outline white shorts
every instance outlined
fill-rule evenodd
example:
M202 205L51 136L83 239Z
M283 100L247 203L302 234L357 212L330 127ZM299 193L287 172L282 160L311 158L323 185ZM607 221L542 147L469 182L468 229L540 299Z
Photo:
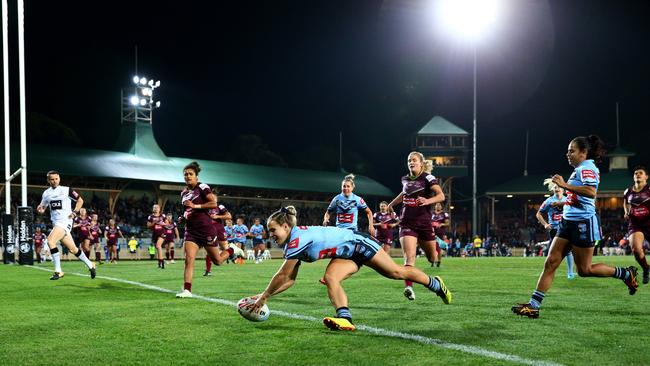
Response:
M53 223L53 226L63 228L66 233L67 234L71 234L71 231L73 223L72 219L68 219L66 220L61 220Z

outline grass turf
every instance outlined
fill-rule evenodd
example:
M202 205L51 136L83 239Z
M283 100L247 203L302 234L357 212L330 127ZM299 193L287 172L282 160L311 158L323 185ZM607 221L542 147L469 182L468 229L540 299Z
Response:
M5 315L0 323L0 365L46 364L77 365L89 363L112 364L242 364L263 362L271 365L394 364L495 365L515 363L418 342L362 331L352 332L330 332L318 321L301 320L273 315L273 309L318 318L334 315L324 285L317 284L328 262L303 263L295 286L270 300L271 318L266 322L252 323L239 316L234 307L195 299L175 299L173 295L105 278L128 280L177 291L181 288L183 263L169 264L165 270L158 270L154 261L127 262L98 266L98 279L71 275L88 272L80 262L62 262L66 276L58 281L48 281L50 273L21 266L0 266L2 296L0 300ZM452 305L444 305L440 299L421 286L416 287L416 301L411 302L402 297L402 282L384 278L366 267L344 283L355 323L410 334L533 360L566 364L635 365L650 364L650 356L642 348L650 339L645 332L650 317L646 310L650 288L643 285L635 296L628 296L626 286L619 280L592 278L565 279L566 267L562 264L552 288L548 293L539 319L519 318L509 311L513 303L528 300L543 264L543 258L444 259L442 268L430 268L423 259L416 264L429 274L442 276L455 297ZM193 290L195 294L232 301L261 292L280 265L280 259L259 264L213 266L213 277L202 277L203 262L198 262ZM623 266L633 265L633 257L597 257L593 260ZM36 267L52 269L50 263Z

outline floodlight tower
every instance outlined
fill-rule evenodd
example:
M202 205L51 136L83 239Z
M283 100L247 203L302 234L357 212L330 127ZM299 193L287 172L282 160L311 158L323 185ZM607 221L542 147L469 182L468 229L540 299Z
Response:
M499 12L501 1L495 0L439 0L436 10L439 20L438 24L442 25L446 31L450 32L455 36L466 40L471 46L473 50L473 142L472 146L473 164L472 213L472 235L478 235L477 183L477 46L482 36L486 34L488 29L495 23Z
M160 107L161 102L154 100L154 90L160 86L160 80L155 81L144 77L134 76L133 79L134 86L129 88L122 89L121 102L121 111L122 123L127 122L145 122L152 123L152 118L153 110Z

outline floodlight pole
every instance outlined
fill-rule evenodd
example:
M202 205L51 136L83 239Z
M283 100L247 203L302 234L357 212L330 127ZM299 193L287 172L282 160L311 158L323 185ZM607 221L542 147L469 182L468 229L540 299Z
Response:
M18 23L19 57L19 71L20 115L20 128L21 162L21 190L22 206L27 207L27 161L26 138L26 116L25 93L25 57L24 34L24 0L18 0Z
M474 237L479 233L477 222L478 217L477 206L477 50L476 43L474 43L473 48L473 147L472 151L473 155L473 177L472 200L472 231Z
M2 12L3 54L3 79L4 113L4 143L5 165L5 212L7 215L11 214L11 191L10 178L11 174L10 165L10 136L9 89L9 70L8 49L8 5L7 0L2 0Z

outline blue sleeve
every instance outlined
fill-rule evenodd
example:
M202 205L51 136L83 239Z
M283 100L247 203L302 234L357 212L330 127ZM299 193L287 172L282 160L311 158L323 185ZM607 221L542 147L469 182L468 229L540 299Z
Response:
M580 181L584 185L597 187L599 183L599 176L598 172L593 167L587 166L585 167L581 167L577 169L576 179Z
M336 211L337 206L336 205L338 196L335 196L332 200L330 204L329 205L327 210L330 212Z
M364 209L368 208L368 207L365 201L362 197L357 196L358 204L358 208L361 209L366 210Z
M550 203L551 198L549 197L544 201L540 207L539 211L542 213L546 213L549 211L550 207Z

